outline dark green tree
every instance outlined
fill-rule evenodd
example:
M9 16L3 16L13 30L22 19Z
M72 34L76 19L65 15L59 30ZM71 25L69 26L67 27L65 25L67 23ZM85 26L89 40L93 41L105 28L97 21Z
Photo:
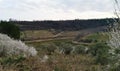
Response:
M21 38L20 37L20 30L18 26L10 22L5 21L1 21L0 24L0 33L6 34L12 38L17 39Z

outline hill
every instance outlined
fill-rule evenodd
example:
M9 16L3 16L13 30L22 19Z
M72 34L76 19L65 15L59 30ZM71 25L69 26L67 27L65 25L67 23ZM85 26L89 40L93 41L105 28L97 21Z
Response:
M97 19L81 20L68 20L52 21L9 21L19 26L21 30L22 34L21 39L27 41L33 41L37 40L38 42L41 41L55 40L58 39L70 39L74 40L75 38L75 40L84 37L82 36L86 36L86 35L98 32L104 31L106 30L108 25L110 24L109 22L113 23L114 22L112 18L111 20L110 18L108 19Z
M64 31L67 30L68 31L75 30L73 31L78 30L90 28L95 28L96 27L107 26L109 23L110 21L111 23L115 21L114 20L110 18L109 19L105 18L107 19L95 19L81 20L78 19L74 20L66 20L54 21L50 20L52 21L9 21L12 22L20 26L20 28L22 31L27 30L47 30L45 29L50 30L52 29L53 31L53 29L59 31Z

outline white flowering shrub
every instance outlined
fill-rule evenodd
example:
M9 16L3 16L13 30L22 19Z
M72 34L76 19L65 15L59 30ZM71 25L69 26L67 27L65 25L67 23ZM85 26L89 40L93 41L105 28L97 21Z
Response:
M120 71L120 17L119 19L120 15L119 12L120 14L120 9L118 0L115 0L116 7L115 8L115 13L117 17L118 18L113 20L115 20L115 22L111 27L110 25L110 30L108 32L109 40L107 41L107 45L110 47L109 52L110 56L111 54L110 60L111 58L111 61L108 66L108 69L111 69L108 71Z
M37 55L37 52L35 48L31 47L29 47L23 43L23 42L19 40L15 40L4 34L0 34L0 56L7 56L18 55L22 55L26 57L29 56L33 56Z
M114 23L114 24L108 33L109 37L109 41L108 39L107 44L110 48L109 51L110 56L111 55L110 59L112 60L110 64L109 62L110 66L110 70L113 66L115 69L119 66L120 66L120 27L118 26L120 26L119 22L118 22ZM119 68L119 70L120 70L120 69Z

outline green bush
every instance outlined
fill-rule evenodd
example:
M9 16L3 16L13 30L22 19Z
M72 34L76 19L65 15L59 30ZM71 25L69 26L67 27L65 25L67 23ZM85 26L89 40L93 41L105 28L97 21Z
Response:
M87 47L80 45L79 46L75 46L73 52L75 54L83 54L87 53Z
M0 33L6 34L12 38L17 39L21 38L20 37L20 31L19 27L12 23L11 22L1 21L0 24Z
M95 56L95 62L102 65L108 64L110 60L109 58L110 56L108 52L109 52L109 47L104 43L98 42L100 43L97 43L91 46L90 51L93 56Z
M58 47L59 52L67 55L71 53L73 49L73 46L71 44L67 43L61 43Z

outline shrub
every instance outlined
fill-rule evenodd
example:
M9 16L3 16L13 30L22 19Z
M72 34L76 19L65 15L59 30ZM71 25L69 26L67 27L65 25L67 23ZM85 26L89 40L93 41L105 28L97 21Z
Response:
M49 54L52 55L50 54L54 53L57 48L58 47L54 44L52 43L50 44L45 44L40 46L42 46L41 49L45 51Z
M1 21L0 24L0 33L6 34L12 38L17 39L21 38L20 37L20 31L19 27L12 23L4 21Z
M21 42L23 41L14 40L7 36L8 35L0 34L0 56L10 56L17 55L30 56L35 56L37 54L37 50L36 52L35 48L31 47L29 47L23 43Z
M87 47L80 45L79 46L75 46L73 49L73 53L78 54L83 54L87 53L88 49Z
M59 48L57 48L60 53L67 54L67 55L71 53L73 49L73 46L70 44L66 43L62 43L57 47Z
M95 56L95 59L96 63L100 63L100 64L104 65L108 64L110 60L109 57L110 56L108 52L109 52L109 47L104 43L98 42L100 43L97 43L91 46L90 51L93 56Z
M108 71L120 71L120 13L119 15L120 11L120 9L119 2L120 4L119 0L114 0L115 2L115 7L114 5L115 9L115 14L117 18L118 19L114 19L114 23L111 23L110 21L110 25L111 24L108 29L108 33L107 33L109 37L109 40L107 41L107 45L110 46L109 52L111 55L111 60L112 60L109 64L109 68L112 69Z

